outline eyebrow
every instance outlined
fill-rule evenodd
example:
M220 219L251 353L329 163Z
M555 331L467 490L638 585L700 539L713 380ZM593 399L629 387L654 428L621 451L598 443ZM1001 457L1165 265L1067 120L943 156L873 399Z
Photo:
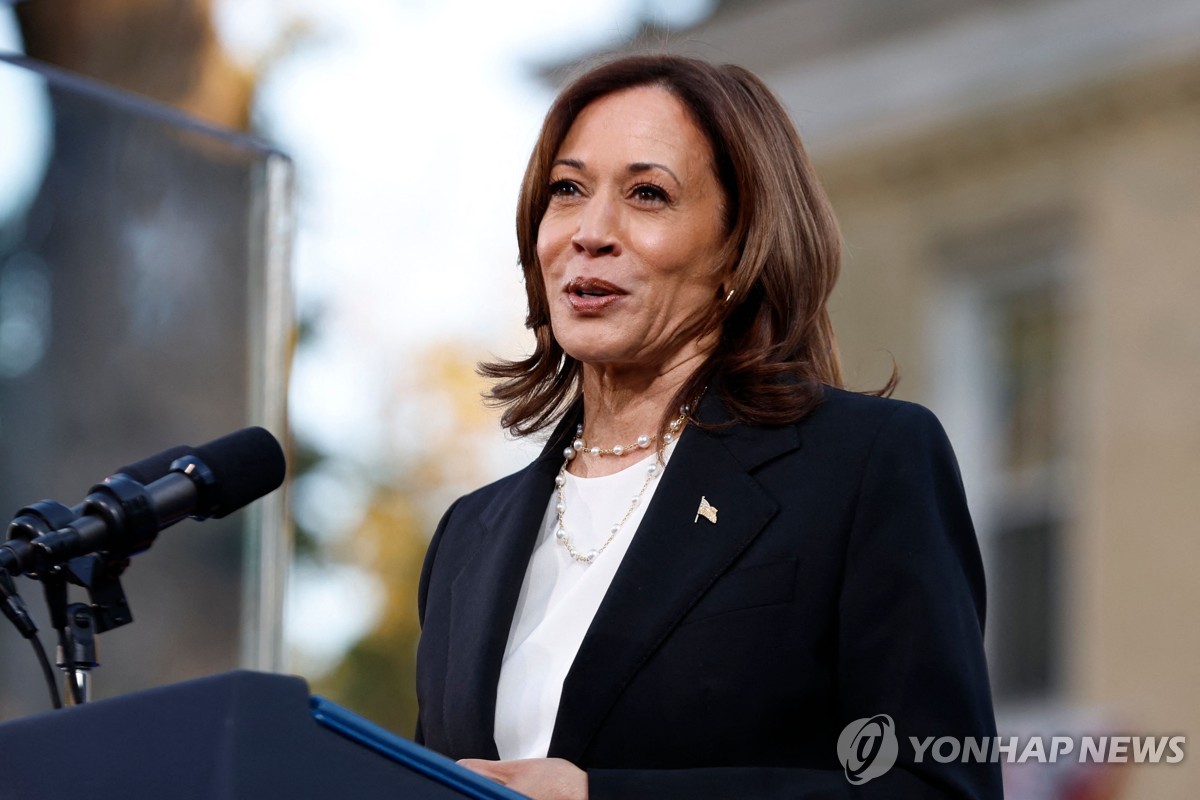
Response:
M655 169L659 169L667 173L678 183L682 183L676 174L668 166L655 162L633 162L628 167L629 174L637 174ZM552 163L552 167L562 165L583 171L586 169L584 162L574 159L557 159Z

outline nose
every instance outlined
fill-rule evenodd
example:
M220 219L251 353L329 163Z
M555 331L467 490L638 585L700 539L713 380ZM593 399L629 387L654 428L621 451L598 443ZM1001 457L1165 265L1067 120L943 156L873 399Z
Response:
M577 228L571 240L576 251L593 256L619 255L621 250L619 233L620 221L619 209L616 203L601 195L597 195L588 199L581 209Z

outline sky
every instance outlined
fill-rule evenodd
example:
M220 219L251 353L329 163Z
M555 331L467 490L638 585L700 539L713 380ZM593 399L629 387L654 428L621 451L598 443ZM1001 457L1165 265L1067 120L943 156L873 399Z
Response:
M524 293L517 261L514 218L518 185L553 90L534 78L535 66L560 63L627 39L644 19L682 28L710 13L714 0L532 0L505 3L417 0L219 0L214 7L218 34L227 49L246 66L264 65L254 111L255 129L294 158L298 185L294 286L301 316L319 319L314 335L295 362L289 413L296 433L332 457L328 467L298 487L296 513L331 544L354 527L366 499L354 471L422 450L424 432L437 410L424 403L418 355L434 341L457 340L480 353L513 357L526 349ZM289 643L310 674L332 664L339 653L372 626L384 593L373 577L350 565L294 572L286 627ZM497 424L493 440L470 443L496 478L525 464L538 448L507 440ZM386 419L409 421L388 427Z

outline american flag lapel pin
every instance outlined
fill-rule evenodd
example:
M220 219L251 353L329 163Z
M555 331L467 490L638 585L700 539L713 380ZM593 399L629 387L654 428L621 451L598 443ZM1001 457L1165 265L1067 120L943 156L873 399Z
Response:
M702 496L696 515L694 519L694 524L698 522L699 518L702 516L713 524L717 524L717 517L718 509L707 501L706 497Z

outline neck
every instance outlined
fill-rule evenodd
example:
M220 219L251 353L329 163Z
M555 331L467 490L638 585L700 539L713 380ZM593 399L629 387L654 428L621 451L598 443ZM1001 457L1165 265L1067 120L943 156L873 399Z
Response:
M583 364L584 428L588 445L609 448L616 444L627 446L634 443L640 435L654 435L653 444L647 450L620 457L609 456L603 457L587 456L574 459L570 466L571 473L584 477L597 477L616 473L638 460L638 454L657 453L662 444L663 420L666 415L675 416L679 412L673 405L676 394L702 363L706 353L696 353L655 370L635 370L607 364Z

